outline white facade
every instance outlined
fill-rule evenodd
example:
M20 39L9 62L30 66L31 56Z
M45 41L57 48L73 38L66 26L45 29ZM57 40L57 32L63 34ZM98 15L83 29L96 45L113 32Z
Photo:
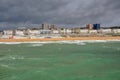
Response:
M72 32L72 30L70 29L64 29L59 31L62 33L67 34L73 33Z
M120 29L118 29L118 33L120 33Z
M88 32L92 34L93 33L97 33L97 30L89 30Z
M32 35L39 35L40 34L40 30L29 30L29 34Z
M60 30L61 33L66 33L66 29L62 29L64 30Z
M24 32L19 30L16 30L15 35L22 36L24 36Z
M11 36L9 35L2 35L1 38L6 39L7 39Z
M3 33L1 30L0 35L0 39L2 37Z
M86 29L82 29L81 28L80 33L88 33L88 30Z
M52 33L55 34L59 34L59 31L57 30L53 30Z
M120 33L120 29L112 29L112 32L115 33Z
M13 31L11 30L4 30L3 33L4 31L4 35L12 35L13 33Z
M101 32L104 33L111 33L112 32L111 29L102 29Z
M66 32L68 34L72 33L72 30L71 29L67 29Z
M40 34L51 34L52 31L50 30L40 30Z

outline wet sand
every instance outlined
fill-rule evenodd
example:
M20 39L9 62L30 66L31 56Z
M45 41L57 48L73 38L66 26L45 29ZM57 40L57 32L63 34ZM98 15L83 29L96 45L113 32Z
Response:
M66 38L34 38L30 39L26 38L20 39L0 39L0 42L29 42L42 41L66 41L79 40L120 40L120 37L78 37L72 38L74 37L70 37Z

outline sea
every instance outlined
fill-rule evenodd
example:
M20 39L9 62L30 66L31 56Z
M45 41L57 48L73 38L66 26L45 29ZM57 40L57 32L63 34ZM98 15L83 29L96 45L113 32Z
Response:
M21 42L11 43L9 42L3 43L1 41L0 46L0 80L120 80L120 41L58 41L54 42L29 42L19 43Z

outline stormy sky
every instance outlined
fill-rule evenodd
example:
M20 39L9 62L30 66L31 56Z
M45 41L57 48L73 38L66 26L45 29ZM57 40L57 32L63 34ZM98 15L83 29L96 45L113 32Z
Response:
M61 26L66 26L70 27L75 26L85 26L85 24L92 23L99 23L103 25L101 26L113 26L120 25L120 0L0 0L0 28L13 28L25 26L28 27L39 26L43 23L55 24Z

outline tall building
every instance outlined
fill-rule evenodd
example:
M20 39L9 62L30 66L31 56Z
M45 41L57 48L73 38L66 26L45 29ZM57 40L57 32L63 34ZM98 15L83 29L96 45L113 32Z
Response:
M50 26L51 31L52 30L57 30L58 28L56 25L52 24Z
M100 29L100 24L93 24L93 29L98 30Z
M87 23L86 28L89 30L93 29L93 24L88 24Z
M42 29L47 30L49 30L49 25L47 24L42 24Z

